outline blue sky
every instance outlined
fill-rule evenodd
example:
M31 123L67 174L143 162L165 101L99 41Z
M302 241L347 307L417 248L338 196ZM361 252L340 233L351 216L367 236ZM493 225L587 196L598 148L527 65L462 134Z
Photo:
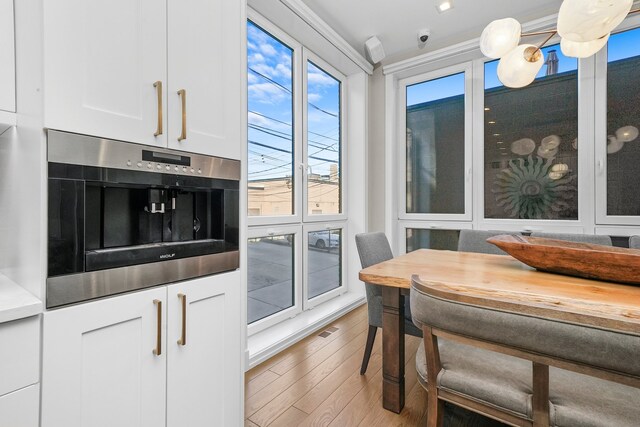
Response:
M462 73L414 85L407 87L407 105L412 105L464 94L464 74ZM609 62L640 55L640 28L613 35L609 40L608 51ZM564 56L561 51L559 45L552 45L542 49L546 61L550 50L555 50L559 60L559 73L577 69L577 59ZM503 86L497 76L497 70L498 60L485 63L485 89ZM544 65L536 78L545 77L546 67Z
M247 28L248 46L248 119L249 125L248 136L249 142L248 171L250 180L275 178L293 175L292 155L294 148L292 138L295 126L293 114L293 50L249 21ZM340 85L338 81L310 62L307 66L308 94L308 134L310 158L308 162L314 173L329 174L330 165L338 163L339 143L339 101Z

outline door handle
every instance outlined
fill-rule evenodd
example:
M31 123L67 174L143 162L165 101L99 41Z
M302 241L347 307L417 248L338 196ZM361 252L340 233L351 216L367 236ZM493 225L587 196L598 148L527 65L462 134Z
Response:
M181 134L177 141L180 141L185 140L187 137L186 122L187 117L186 112L186 90L184 89L180 89L177 93L181 98L182 117L182 121Z
M156 81L153 85L157 92L157 129L153 136L157 136L156 137L163 134L163 115L162 98L162 94L163 90L161 81Z
M178 297L181 301L182 315L182 319L181 338L177 341L178 345L185 346L186 344L186 324L187 318L186 320L187 302L187 298L185 294L179 293Z
M160 356L162 353L162 301L157 299L156 298L153 302L157 309L157 328L156 347L153 351L154 356Z

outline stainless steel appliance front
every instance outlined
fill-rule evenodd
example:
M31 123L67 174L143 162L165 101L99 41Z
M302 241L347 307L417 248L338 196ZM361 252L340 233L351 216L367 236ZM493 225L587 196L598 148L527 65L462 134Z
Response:
M158 285L236 269L239 265L238 241L239 233L239 195L240 161L199 155L55 131L48 131L48 270L46 307L51 308Z

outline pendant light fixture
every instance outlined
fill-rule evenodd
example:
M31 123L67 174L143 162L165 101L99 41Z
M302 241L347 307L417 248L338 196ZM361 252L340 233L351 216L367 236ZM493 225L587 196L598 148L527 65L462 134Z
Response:
M557 29L536 32L522 33L520 23L512 17L493 21L484 30L480 38L480 49L485 56L494 59L500 58L498 69L498 77L505 86L513 88L523 87L533 82L544 62L541 48L557 34L561 37L561 49L564 55L579 58L586 58L596 53L605 46L611 33L629 14L638 13L640 9L632 10L633 0L564 0L559 10ZM546 39L537 46L529 44L519 44L522 37L536 36L549 35Z

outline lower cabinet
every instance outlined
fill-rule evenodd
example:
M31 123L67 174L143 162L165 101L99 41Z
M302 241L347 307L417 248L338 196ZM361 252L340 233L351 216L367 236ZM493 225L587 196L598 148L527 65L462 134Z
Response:
M42 427L90 427L228 426L241 424L241 400L240 277L239 272L231 272L52 311L44 314L42 392Z
M0 426L5 427L38 427L39 417L39 384L35 384L0 397Z

